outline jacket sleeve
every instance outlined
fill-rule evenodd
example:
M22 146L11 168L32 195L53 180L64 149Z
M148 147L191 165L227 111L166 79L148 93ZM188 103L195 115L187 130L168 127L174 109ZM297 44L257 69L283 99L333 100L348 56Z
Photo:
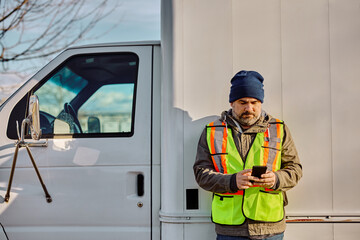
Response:
M282 150L281 155L281 169L275 173L278 179L278 184L277 182L276 190L286 191L294 187L298 182L302 176L302 166L296 149L295 144L291 135L288 127L284 123L284 134Z
M208 191L219 193L234 192L230 188L232 174L223 174L216 171L214 166L212 160L207 142L206 127L202 133L199 140L197 151L196 159L193 167L195 178L200 187Z

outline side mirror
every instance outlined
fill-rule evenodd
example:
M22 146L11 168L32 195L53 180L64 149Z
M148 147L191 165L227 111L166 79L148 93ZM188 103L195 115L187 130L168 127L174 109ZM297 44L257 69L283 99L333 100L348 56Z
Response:
M31 135L32 139L37 140L39 140L41 136L40 119L39 108L39 104L38 97L35 95L31 95L29 101L29 113L27 118L30 120L30 127Z
M40 182L42 186L48 203L52 202L52 198L49 194L38 169L35 161L32 155L29 146L40 147L47 147L47 141L44 143L28 143L24 141L24 138L26 125L28 125L30 128L32 139L39 140L41 135L40 122L39 103L37 95L31 95L29 101L29 107L28 111L29 113L27 117L22 121L21 130L21 137L19 131L19 126L18 121L16 121L17 131L19 141L16 142L15 145L16 146L12 165L10 175L9 182L6 194L4 200L5 202L9 202L11 189L16 164L18 153L20 147L26 147L27 152Z

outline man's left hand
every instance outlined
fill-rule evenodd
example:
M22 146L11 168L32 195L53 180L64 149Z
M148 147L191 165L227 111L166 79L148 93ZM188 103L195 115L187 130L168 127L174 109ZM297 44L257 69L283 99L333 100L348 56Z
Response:
M262 187L269 188L273 187L275 184L276 180L276 176L274 172L268 171L264 174L262 174L260 179L255 181L254 184L254 185L258 185Z

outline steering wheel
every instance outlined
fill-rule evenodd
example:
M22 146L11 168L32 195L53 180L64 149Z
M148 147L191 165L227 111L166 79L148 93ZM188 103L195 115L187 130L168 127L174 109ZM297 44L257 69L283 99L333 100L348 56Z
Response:
M76 113L74 109L70 103L65 103L64 105L64 109L66 113L70 114L72 116L77 129L81 134L82 132L82 131L80 123L77 117Z

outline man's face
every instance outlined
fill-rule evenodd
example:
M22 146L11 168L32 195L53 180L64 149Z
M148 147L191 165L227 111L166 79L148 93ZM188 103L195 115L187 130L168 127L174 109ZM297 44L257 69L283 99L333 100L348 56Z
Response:
M246 97L237 100L231 103L230 104L232 108L233 115L243 127L249 127L253 125L260 117L262 104L260 100L254 98Z

